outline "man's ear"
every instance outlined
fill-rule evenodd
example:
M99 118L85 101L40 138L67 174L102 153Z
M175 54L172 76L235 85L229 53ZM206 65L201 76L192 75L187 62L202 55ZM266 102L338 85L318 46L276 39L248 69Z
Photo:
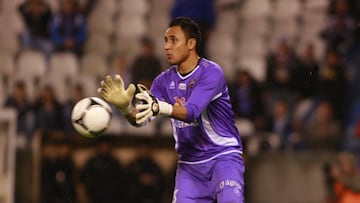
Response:
M193 50L197 48L196 47L197 42L195 38L190 38L188 41L187 45L189 50Z

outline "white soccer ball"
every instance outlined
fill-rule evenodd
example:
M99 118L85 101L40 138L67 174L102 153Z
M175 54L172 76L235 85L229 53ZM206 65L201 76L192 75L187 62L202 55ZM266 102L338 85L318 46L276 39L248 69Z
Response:
M94 138L99 136L103 134L106 130L109 127L112 115L112 111L110 105L103 100L97 97L86 97L75 104L74 108L73 108L71 116L72 124L75 130L80 134L86 137Z

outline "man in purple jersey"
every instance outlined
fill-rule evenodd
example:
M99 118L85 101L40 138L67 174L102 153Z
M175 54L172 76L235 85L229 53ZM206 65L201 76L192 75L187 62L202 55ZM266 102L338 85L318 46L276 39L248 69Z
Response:
M234 124L234 115L230 102L228 90L221 67L217 64L198 55L197 50L200 40L200 32L196 23L188 18L179 17L171 21L165 35L165 48L168 61L172 66L154 79L150 92L142 84L132 84L125 90L123 82L119 74L113 78L108 76L101 82L100 95L119 109L132 125L139 126L145 125L158 115L170 116L171 120L178 157L178 163L173 201L175 203L244 203L244 174L245 168L242 156L242 145L240 136ZM135 107L131 104L134 96L138 102ZM139 93L134 95L137 88Z

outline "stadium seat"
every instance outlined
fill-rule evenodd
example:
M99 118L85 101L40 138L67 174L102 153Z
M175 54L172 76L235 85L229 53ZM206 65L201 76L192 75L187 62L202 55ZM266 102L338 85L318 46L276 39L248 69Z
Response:
M147 28L144 16L121 14L115 23L115 35L118 37L130 37L143 36L146 32L146 28Z
M232 54L236 52L236 45L234 36L228 33L223 33L217 32L219 33L215 33L212 35L208 45L209 53L214 56L214 55L223 56L229 56L234 55Z
M6 98L8 94L9 93L6 93L4 86L2 82L0 82L0 110L4 105L4 103Z
M237 12L232 11L234 10L228 10L230 11L225 11L218 13L217 17L216 24L214 32L224 32L230 34L236 34L236 30L238 26L238 21Z
M102 13L106 15L109 15L113 16L117 11L118 13L118 4L116 0L107 0L105 1L97 1L97 4L95 8L95 11L100 11L98 12Z
M248 71L257 81L262 82L265 80L266 74L266 70L265 61L264 57L254 56L251 57L249 56L241 58L239 57L237 62L238 66L239 67L243 68L243 69Z
M246 119L236 118L235 120L235 124L239 132L243 138L250 136L254 133L255 127L254 129L254 125L250 120Z
M254 35L256 36L249 36L245 37L245 36L240 39L238 43L238 52L240 55L247 56L265 56L267 52L267 49L264 38L262 36L258 36Z
M254 19L242 19L240 23L238 32L241 38L252 37L257 36L262 37L266 37L269 33L271 31L270 26L269 20L266 18L258 18Z
M49 85L53 88L55 95L59 102L63 103L68 99L70 98L71 91L71 85L73 81L71 80L66 80L62 79L55 75L48 75L42 79L40 87L44 87L45 85ZM39 89L36 90L39 91Z
M288 38L286 39L294 43L297 39L299 34L300 28L300 27L296 19L292 18L287 18L289 19L280 19L274 22L274 23L272 26L272 31L270 36L269 37L275 40L276 40L279 38Z
M62 53L55 53L51 55L50 60L50 75L53 75L59 77L59 78L70 79L73 77L78 75L79 71L79 63L78 59L76 55L70 52L66 52Z
M0 2L2 10L1 8L2 11L12 12L17 11L17 10L21 3L22 3L26 0L4 0Z
M135 1L131 0L121 0L119 4L119 10L123 13L134 15L133 14L140 16L145 16L148 12L150 8L149 7L148 1L144 0L139 0ZM163 2L159 3L162 4L163 4Z
M102 78L108 73L108 67L106 61L104 57L98 54L92 53L88 53L90 54L85 54L81 59L81 72L86 75L88 75L97 79Z
M56 13L60 8L60 4L58 0L47 0L48 4L49 5L52 12Z
M39 51L30 50L26 50L26 51L21 52L17 60L16 61L16 69L17 73L14 78L17 80L22 80L25 82L27 90L30 100L34 99L38 94L39 90L42 80L47 72L48 68L45 57L43 53Z
M240 12L242 13L240 14L242 18L250 19L257 18L270 17L273 7L272 2L269 0L255 0L257 1L251 0L246 0L243 5Z
M0 51L0 77L9 77L13 75L15 70L15 64L14 59L12 55L7 53L1 53Z
M39 51L30 50L26 50L26 51L21 52L16 62L17 69L17 73L21 76L25 78L35 78L39 79L44 76L47 71L47 65L45 57L43 53Z
M1 52L4 52L8 54L14 55L19 51L20 45L16 34L13 32L9 30L5 29L1 29L0 32L0 48Z
M274 13L273 11L272 17L276 19L282 19L297 18L299 15L301 11L302 7L301 1L299 0L277 0L274 7Z
M329 2L328 0L308 0L304 1L304 10L307 11L311 11L316 13L317 12L326 12L324 11L328 8Z
M0 53L0 82L3 87L3 93L7 94L9 92L11 85L11 80L12 78L15 73L15 64L13 56L9 54L5 53Z
M84 96L88 97L93 96L98 96L97 91L98 87L99 89L99 84L96 79L96 78L93 77L88 75L81 74L78 78L77 76L77 80L73 82L78 82L82 85L84 92Z
M9 10L4 10L4 11L0 13L0 24L2 25L6 25L6 31L15 34L13 35L17 35L19 34L25 30L25 26L24 25L23 20L17 10L13 11Z
M114 30L113 16L101 14L97 15L96 13L92 13L88 19L88 31L90 36L95 35L103 35L109 37L113 34Z
M216 8L223 8L232 6L237 5L240 3L238 0L218 0L214 2L216 3L215 4Z
M169 12L172 8L174 0L169 0L165 1L161 0L154 0L150 1L152 2L149 6L149 11L151 11L151 15L161 12L162 13L168 13L169 15ZM127 0L130 1L132 0Z
M90 35L90 36L86 42L85 45L85 53L92 53L99 54L105 57L106 56L107 56L111 53L112 47L111 48L109 37L105 35L100 34L96 34L94 35Z

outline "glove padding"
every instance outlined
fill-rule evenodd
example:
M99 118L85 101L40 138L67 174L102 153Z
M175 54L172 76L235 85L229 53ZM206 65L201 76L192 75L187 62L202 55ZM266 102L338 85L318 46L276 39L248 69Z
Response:
M159 101L145 86L141 84L137 84L137 88L139 92L139 93L136 94L137 103L135 107L138 113L136 115L136 123L138 124L142 124L152 117L158 115L158 114L165 115L170 115L172 112L172 106L169 104L165 102Z
M126 115L130 113L132 105L132 101L134 97L135 91L136 89L134 84L130 84L126 90L125 89L123 80L120 75L115 75L113 80L112 77L108 75L109 76L106 76L104 80L100 82L100 84L101 88L98 89L98 93L107 101L115 106L122 114Z

